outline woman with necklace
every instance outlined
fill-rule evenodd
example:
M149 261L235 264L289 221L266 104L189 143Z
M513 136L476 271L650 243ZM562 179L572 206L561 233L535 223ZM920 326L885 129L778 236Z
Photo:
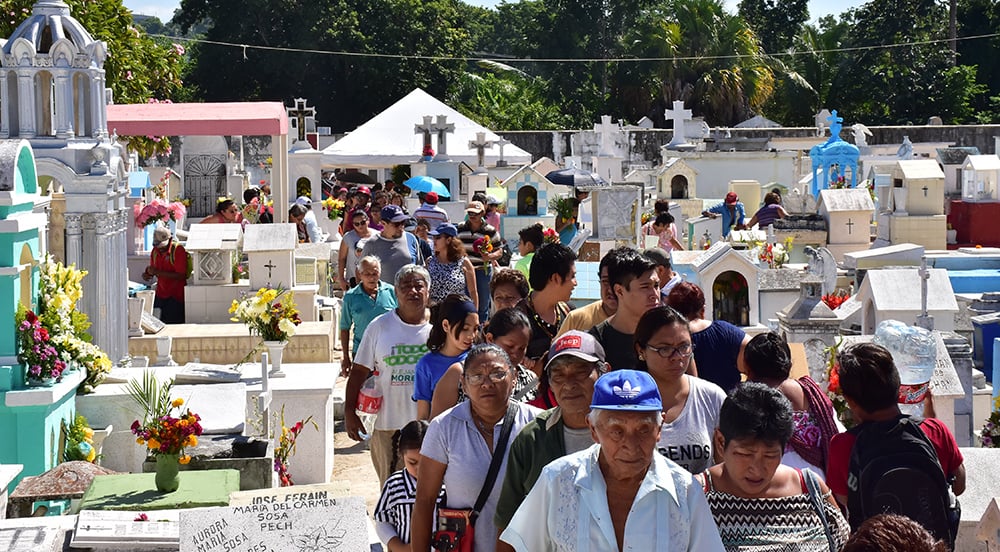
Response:
M559 244L546 244L536 252L529 270L529 283L534 290L524 299L519 302L516 307L527 315L532 327L530 339L524 363L530 369L540 376L549 347L570 309L567 303L576 285L575 253L566 246Z
M511 435L516 435L540 410L525 404L511 401L510 396L515 368L503 349L493 344L482 344L472 348L466 358L462 385L468 399L431 420L422 447L411 533L412 550L429 550L431 540L435 503L443 483L448 490L447 507L472 509L482 488L494 453L494 447L510 409ZM494 515L506 467L510 438L504 450L496 451L503 456L498 473L475 525L475 552L494 551L497 538Z

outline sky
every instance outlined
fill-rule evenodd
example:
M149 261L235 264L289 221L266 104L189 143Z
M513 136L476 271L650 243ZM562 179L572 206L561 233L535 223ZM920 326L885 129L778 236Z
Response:
M179 5L179 0L124 0L124 5L135 13L156 16L165 22L171 19L174 11ZM830 14L839 14L853 7L857 7L864 3L864 0L809 0L809 9L811 20L815 20L822 16ZM489 7L499 4L501 0L465 0L471 4ZM724 4L732 12L736 11L739 0L724 0Z

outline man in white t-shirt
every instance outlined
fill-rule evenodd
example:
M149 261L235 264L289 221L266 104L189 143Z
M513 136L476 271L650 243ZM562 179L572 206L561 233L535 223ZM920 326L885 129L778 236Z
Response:
M430 277L426 269L412 264L402 267L395 275L395 291L398 303L397 308L374 319L368 326L355 353L353 366L346 386L345 405L345 426L350 438L361 442L362 423L356 412L358 394L363 384L373 371L377 373L377 381L383 395L383 403L370 438L371 458L381 486L389 476L393 457L392 437L395 431L417 417L416 404L413 400L416 362L428 351L426 344L431 328L428 305L429 301Z

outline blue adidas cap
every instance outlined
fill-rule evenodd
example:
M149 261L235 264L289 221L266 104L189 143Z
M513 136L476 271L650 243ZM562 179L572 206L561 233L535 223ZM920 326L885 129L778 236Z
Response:
M632 370L622 369L609 372L601 376L595 384L591 407L593 409L629 411L661 411L663 407L661 397L655 382L648 373Z

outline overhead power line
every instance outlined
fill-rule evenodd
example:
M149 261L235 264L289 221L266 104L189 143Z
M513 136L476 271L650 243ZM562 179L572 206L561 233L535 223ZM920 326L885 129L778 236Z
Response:
M711 56L636 57L622 58L522 58L502 56L494 57L442 56L369 52L358 52L282 47L245 44L202 39L171 36L159 34L152 34L148 36L190 43L215 45L242 49L245 59L247 50L256 50L364 58L382 58L386 59L471 62L490 61L508 63L620 63L739 59L754 57L754 55L738 54ZM951 43L951 38L896 43L815 50L780 52L763 55L774 57L790 57L830 53L862 51L901 48L926 45ZM986 39L998 37L1000 32L955 38L956 42Z

